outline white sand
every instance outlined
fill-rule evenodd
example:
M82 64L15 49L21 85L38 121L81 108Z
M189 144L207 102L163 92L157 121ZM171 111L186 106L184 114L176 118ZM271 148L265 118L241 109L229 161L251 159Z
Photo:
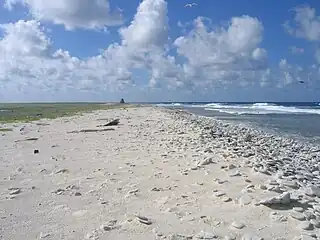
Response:
M17 124L13 132L3 133L0 140L0 239L24 239L105 239L116 240L173 239L211 239L214 235L220 240L228 236L235 239L291 239L302 234L308 234L301 230L300 221L288 216L293 210L273 210L265 206L255 206L255 202L263 198L280 194L258 188L260 184L267 184L271 176L256 173L246 166L244 159L232 158L229 153L222 149L212 148L212 153L205 151L209 144L202 144L199 138L201 129L184 121L174 120L168 112L153 108L136 108L138 109L100 111L82 116L39 121L50 125L42 126L33 124ZM94 128L99 124L107 123L99 118L120 118L121 125L114 127L115 131L88 133L66 133L75 130ZM217 163L207 165L197 169L193 167L208 157L212 157ZM151 224L147 225L139 222L136 214L149 218ZM217 197L217 190L224 193L233 200L224 203L225 196ZM14 142L29 137L39 137L37 141ZM240 203L250 196L253 200L247 206ZM235 165L237 169L220 169L231 163ZM233 171L239 171L241 176L229 176ZM310 235L319 233L316 229L308 231ZM219 184L216 179L227 180L227 182ZM240 230L231 225L244 225ZM19 129L25 125L25 130L20 133ZM250 184L254 185L248 191L246 187ZM34 154L35 149L39 149L39 154ZM76 191L82 195L76 196ZM273 216L272 212L279 213Z

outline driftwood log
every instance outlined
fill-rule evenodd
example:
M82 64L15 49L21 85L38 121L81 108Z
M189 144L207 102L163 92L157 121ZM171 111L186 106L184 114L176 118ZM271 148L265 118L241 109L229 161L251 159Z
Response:
M98 127L102 127L115 126L119 124L120 123L120 119L117 119L113 120L107 123L108 124L98 125Z

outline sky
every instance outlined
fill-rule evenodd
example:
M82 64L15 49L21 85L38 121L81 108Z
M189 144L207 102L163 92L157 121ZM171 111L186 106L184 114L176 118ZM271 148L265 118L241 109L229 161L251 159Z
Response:
M195 0L193 7L184 7L193 1L181 0L83 0L0 0L0 102L89 101L118 101L122 98L129 102L196 101L253 101L257 102L276 101L320 101L320 2L316 0L303 1L293 0L287 1L217 0Z

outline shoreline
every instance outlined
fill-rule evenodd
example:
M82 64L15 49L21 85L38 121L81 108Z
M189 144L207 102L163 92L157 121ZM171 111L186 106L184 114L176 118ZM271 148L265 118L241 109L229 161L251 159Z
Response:
M19 125L11 132L4 133L0 139L0 180L0 239L104 239L135 240L240 239L244 240L255 239L315 239L319 237L320 217L319 161L320 149L315 149L310 154L310 147L275 137L263 135L258 131L228 124L220 120L194 115L182 110L153 107L101 110L81 115L29 123L24 132L18 131ZM108 127L108 131L84 133L83 129L102 129L97 126L118 117L120 125ZM38 138L28 141L19 141L27 138Z
M314 137L308 137L295 133L282 132L278 132L274 129L266 127L259 126L258 124L247 121L239 120L235 121L233 120L223 119L219 119L219 115L218 117L214 116L208 116L200 114L197 114L191 111L186 108L179 108L180 110L185 111L195 116L207 118L222 122L227 123L231 125L235 125L241 127L247 128L247 129L259 132L262 134L271 136L278 137L289 140L293 140L298 143L312 147L319 147L320 143L320 137L317 137L317 140L312 141L311 139L316 138ZM166 109L171 109L173 110L175 108L171 108L163 107Z

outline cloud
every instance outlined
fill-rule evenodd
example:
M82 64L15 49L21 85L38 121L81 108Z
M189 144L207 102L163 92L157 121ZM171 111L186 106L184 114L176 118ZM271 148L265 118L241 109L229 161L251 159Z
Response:
M155 87L160 84L159 79L165 82L173 79L177 80L178 72L174 57L168 55L165 46L167 41L168 31L167 5L164 0L144 0L139 6L134 19L129 26L120 29L121 43L113 43L99 55L84 59L71 56L68 51L61 49L52 51L52 41L48 38L42 25L36 20L25 21L21 20L15 23L5 24L0 25L4 33L4 37L0 41L0 81L3 89L13 91L18 95L29 92L44 92L52 94L64 92L89 92L93 94L114 93L137 87L132 72L136 69L142 69L150 74L150 86ZM179 86L179 81L172 81L171 86Z
M306 68L289 64L286 58L280 61L278 68L271 68L268 63L268 53L261 45L264 29L263 25L258 19L246 15L231 18L228 24L214 27L209 19L198 17L191 24L184 24L182 34L171 43L169 36L169 24L167 4L166 0L143 0L138 7L135 15L129 25L120 27L119 32L120 41L110 45L99 54L83 59L73 56L65 49L53 49L53 43L54 39L50 39L40 18L27 21L22 20L12 23L0 25L3 35L0 41L0 99L4 100L19 96L19 100L51 100L64 99L68 100L91 99L109 99L127 94L146 100L143 96L156 100L156 95L163 100L167 100L173 96L177 99L193 95L200 92L204 95L210 95L218 89L258 89L262 87L283 87L296 84L299 79L305 80L309 82L316 81L319 77L319 70L317 66ZM60 22L70 29L77 27L86 27L78 21ZM22 0L11 0L7 7L13 6ZM23 0L32 9L31 0ZM106 21L98 25L90 27L106 26ZM81 18L78 11L72 16ZM65 4L73 3L77 0L73 0ZM106 2L102 0L96 4Z
M82 91L100 92L106 90L110 92L118 90L131 83L131 74L128 70L109 66L107 58L101 55L92 57L85 60L71 56L68 51L60 49L56 51L52 51L52 44L49 38L45 34L39 22L34 20L28 21L21 20L15 23L5 24L0 25L1 28L4 32L4 36L0 41L0 81L3 89L7 89L10 94L14 91L17 95L32 92L39 92L62 93Z
M293 10L295 14L294 20L293 22L287 21L285 22L284 26L287 32L293 36L305 39L309 41L319 41L320 39L320 17L316 15L316 10L307 5L305 6L300 6L293 9Z
M219 83L223 84L230 83L237 84L239 81L241 85L245 85L252 80L258 81L257 77L267 69L267 51L259 46L262 40L263 26L261 22L255 18L245 16L232 18L227 27L222 27L215 29L210 28L210 22L206 26L204 18L198 17L194 22L194 27L186 36L182 36L176 39L174 44L177 48L177 53L188 61L183 66L186 78L197 79L203 82L197 84L209 86Z
M10 10L11 10L18 4L28 7L33 17L39 21L50 22L63 25L68 30L72 30L76 28L93 29L103 29L108 26L113 26L123 24L123 17L120 10L111 10L109 0L55 0L51 1L45 0L5 0L5 7Z

